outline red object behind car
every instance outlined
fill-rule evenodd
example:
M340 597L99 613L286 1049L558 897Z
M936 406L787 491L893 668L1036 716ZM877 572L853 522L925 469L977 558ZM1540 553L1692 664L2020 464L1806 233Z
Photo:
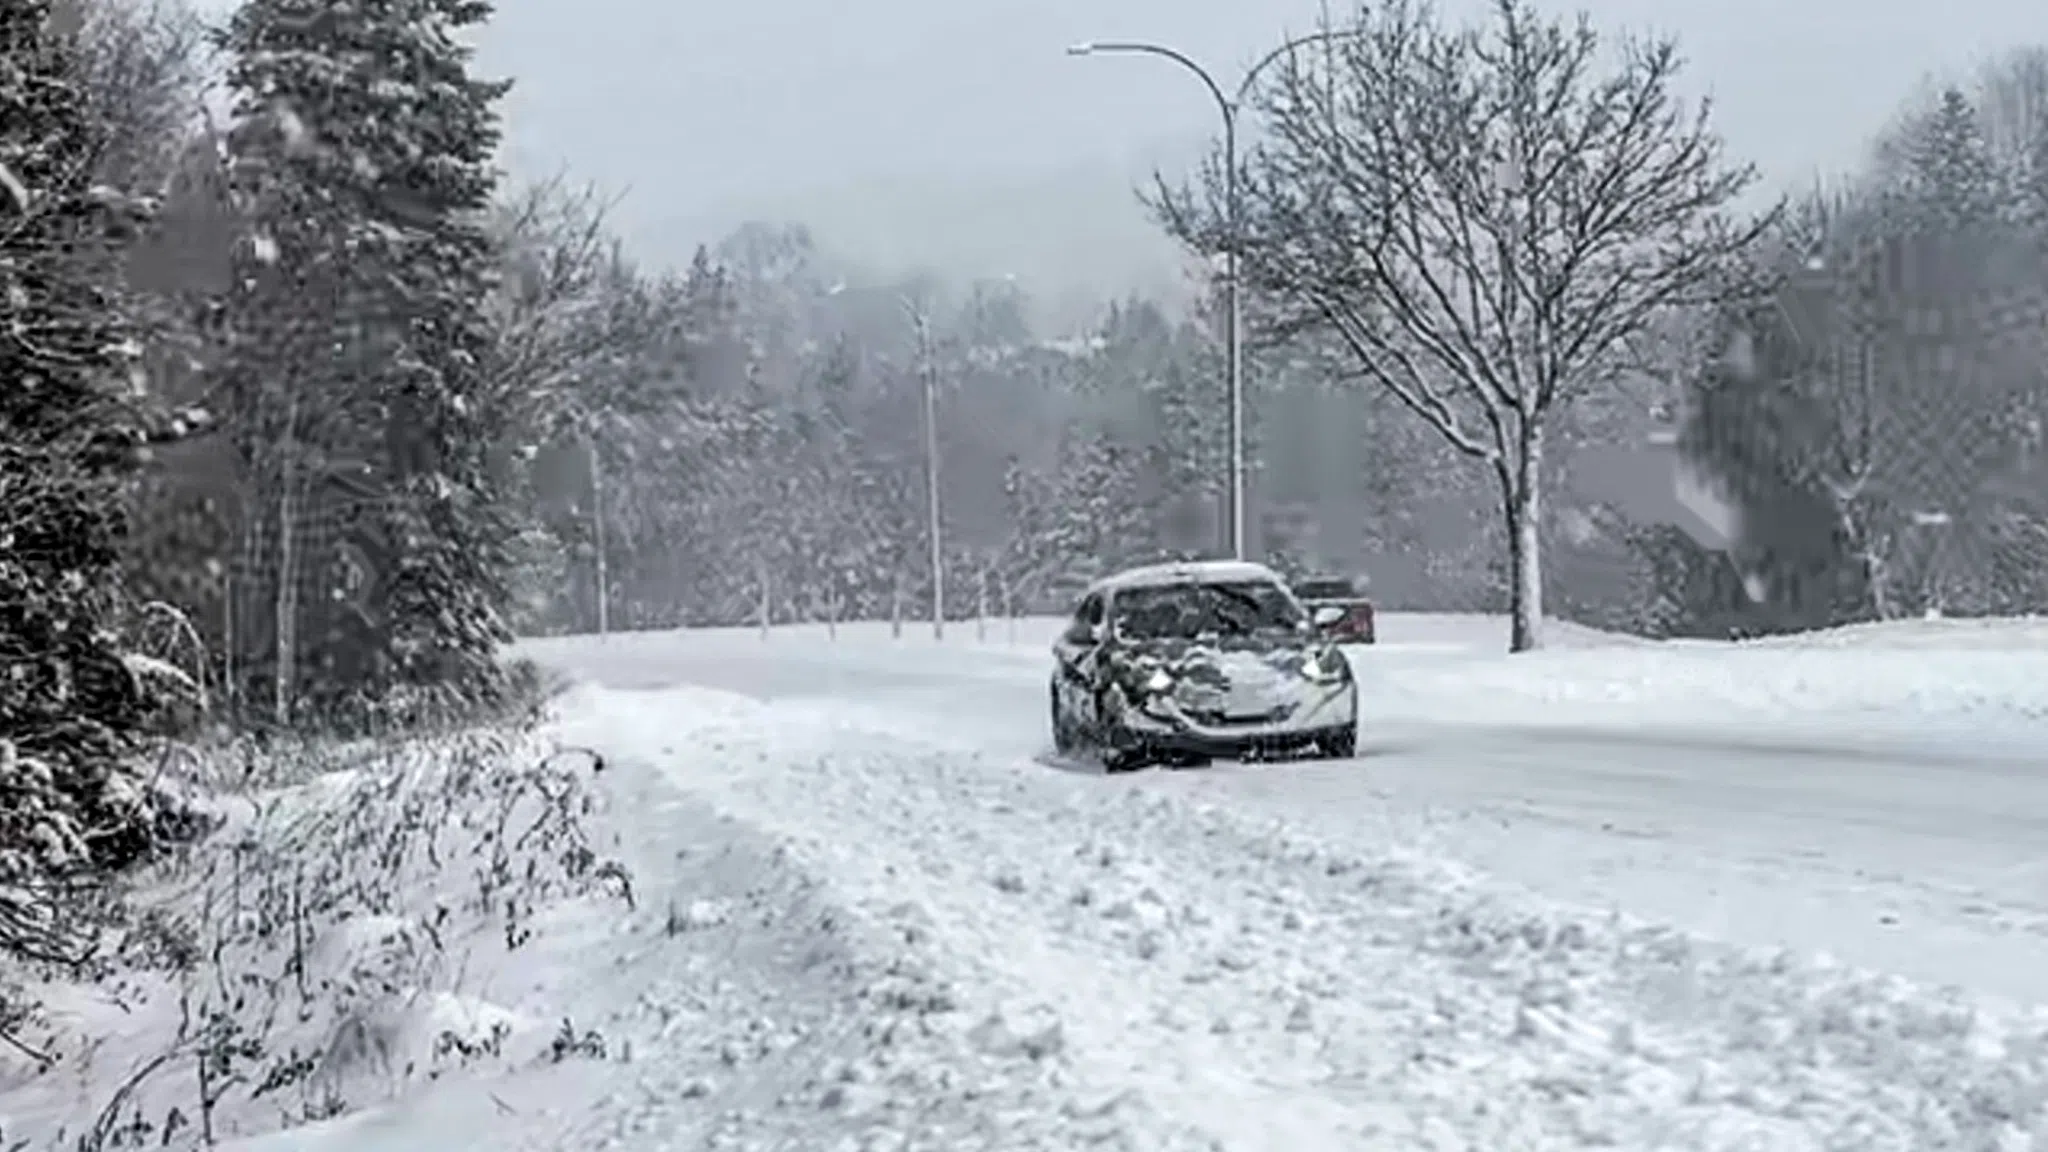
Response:
M1323 626L1323 634L1341 643L1371 644L1375 642L1375 613L1373 603L1361 594L1353 581L1341 578L1323 578L1302 581L1294 587L1295 594L1312 615L1325 606L1342 608L1345 614L1333 623Z

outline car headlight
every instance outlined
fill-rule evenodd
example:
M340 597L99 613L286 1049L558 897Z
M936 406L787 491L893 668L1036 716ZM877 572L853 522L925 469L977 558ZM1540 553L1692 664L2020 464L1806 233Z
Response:
M1162 668L1154 668L1143 682L1144 691L1153 695L1163 695L1171 691L1175 683L1174 679L1170 673Z
M1304 659L1300 669L1303 677L1316 684L1334 684L1343 682L1351 676L1348 663L1341 654L1333 653L1325 654L1310 654Z

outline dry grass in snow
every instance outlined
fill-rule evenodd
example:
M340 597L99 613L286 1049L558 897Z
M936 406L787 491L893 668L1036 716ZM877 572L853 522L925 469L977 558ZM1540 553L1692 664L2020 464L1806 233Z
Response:
M390 1101L414 1085L464 1069L481 1074L539 1062L605 1054L602 1036L545 1012L550 999L545 963L528 960L548 934L633 903L631 877L590 838L600 760L588 752L552 749L540 735L472 731L398 744L224 750L205 760L194 784L221 821L214 833L135 879L126 912L87 972L11 974L18 988L41 1004L41 1024L0 1055L0 1148L11 1152L200 1147L325 1119Z

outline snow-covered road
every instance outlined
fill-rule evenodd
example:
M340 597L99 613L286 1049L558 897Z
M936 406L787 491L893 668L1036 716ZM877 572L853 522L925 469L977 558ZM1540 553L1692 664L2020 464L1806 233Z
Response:
M855 922L916 946L945 992L972 1089L941 1120L826 1105L818 1122L861 1147L1118 1147L1314 1151L1358 1148L2048 1148L2048 708L2048 649L2037 629L1926 625L1795 646L1617 645L1584 635L1540 656L1502 659L1494 622L1395 616L1359 662L1368 712L1360 760L1103 778L1044 764L1047 623L933 641L866 628L631 635L534 643L528 653L588 683L567 702L564 729L787 846ZM634 1130L688 1128L676 1117L639 1115Z
M1567 632L1562 650L1512 662L1499 655L1498 623L1468 618L1390 616L1382 645L1353 654L1367 688L1360 761L1149 774L1125 785L1238 808L1336 835L1382 835L1575 905L1615 909L1722 940L1832 954L1845 962L2033 1003L2048 1003L2048 629L1911 626L1832 646L1610 646L1596 636ZM535 653L590 682L633 690L695 685L836 714L856 726L1019 766L1041 757L1047 743L1045 690L1051 622L1025 621L975 640L973 625L956 626L943 646L915 628L895 642L877 625L848 626L832 642L821 629L648 634L537 643Z

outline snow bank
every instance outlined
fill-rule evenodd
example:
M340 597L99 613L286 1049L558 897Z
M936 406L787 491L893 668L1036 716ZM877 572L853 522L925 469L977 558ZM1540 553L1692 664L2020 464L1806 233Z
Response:
M640 906L614 924L610 939L562 961L565 979L597 989L616 1006L604 1018L609 1054L597 1073L566 1082L527 1071L496 1082L456 1079L393 1108L242 1143L236 1152L419 1151L453 1147L759 1149L1063 1149L1092 1146L1092 1125L1064 1114L1048 1087L1060 1045L1059 1033L977 1001L933 967L930 928L915 907L887 897L850 904L842 886L823 882L797 844L762 833L677 787L656 763L678 757L719 766L751 749L723 744L727 730L758 718L730 699L710 696L661 701L622 730L610 694L580 688L563 699L563 739L602 745L622 852L646 880Z
M1389 617L1384 629L1388 645L1353 651L1368 690L1367 708L1373 717L1510 724L1660 723L1749 727L1859 718L1880 726L1956 729L1964 725L2030 732L2048 721L2048 623L2030 620L1912 622L1862 626L1740 643L1601 641L1601 634L1583 630L1553 649L1513 656L1482 650L1472 643L1479 619Z
M870 730L851 706L763 704L696 690L586 695L583 730L611 748L648 756L678 785L784 841L807 874L828 877L832 902L863 922L913 940L948 999L925 1023L946 1042L928 1054L991 1084L1019 1127L1001 1143L900 1119L899 1148L1090 1146L1319 1152L1363 1148L1867 1149L2030 1148L2048 1138L2048 1016L1849 970L1815 957L1719 946L1666 929L1554 906L1496 888L1427 853L1383 821L1350 836L1332 827L1319 835L1176 792L1170 775L1126 780L1071 774ZM810 1131L787 1146L862 1148L825 1107L780 1114ZM726 1148L784 1147L737 1132Z
M435 741L377 748L318 749L217 770L216 775L268 778L264 789L215 799L224 823L213 835L140 880L129 921L88 983L46 983L37 988L52 1027L47 1070L17 1051L0 1065L0 1130L26 1147L189 1147L322 1120L396 1099L411 1085L459 1072L486 1075L558 1055L571 1025L552 1013L544 935L559 934L628 893L628 874L590 842L586 822L594 806L589 759L557 756L541 740L474 733Z
M755 733L759 715L721 696L666 699L622 729L610 693L578 688L556 701L565 721L502 771L527 771L546 788L488 775L461 785L479 766L443 755L390 764L359 748L350 766L234 804L225 837L153 886L152 915L201 937L177 972L134 971L96 987L69 990L61 1014L83 1040L41 1078L15 1069L0 1091L0 1146L46 1152L121 1146L200 1147L200 1055L230 1061L210 1122L219 1146L241 1152L419 1152L447 1148L895 1149L905 1151L1096 1147L1104 1124L1057 1087L1063 1038L1041 1013L1000 1003L937 969L929 918L893 893L824 883L802 846L735 819L660 770L676 756L716 768L750 756L754 745L721 743L732 728ZM533 850L532 827L557 809L581 814L582 851ZM569 872L571 858L590 879L633 877L628 901L616 885L580 892L540 882ZM217 1033L180 1025L180 996L223 1023ZM556 742L601 748L603 759L540 755ZM302 1069L266 1089L291 1056Z
M1880 717L2035 724L2048 719L2048 652L1893 650L1854 647L1824 648L1726 646L1719 648L1661 647L1608 650L1548 651L1499 660L1463 660L1450 665L1400 668L1398 675L1375 676L1374 653L1355 661L1370 684L1370 706L1377 715L1472 718L1476 710L1492 719L1517 722L1577 722L1594 719L1736 722L1864 713Z
M851 661L863 668L883 672L925 672L936 657L961 674L998 679L1040 675L1064 620L1022 617L1013 621L989 620L984 635L978 636L973 622L949 622L944 640L934 639L929 623L906 622L899 638L887 622L854 622L836 628L806 624L778 626L764 635L759 629L731 628L647 631L520 640L513 653L565 675L617 687L657 688L673 682L676 654L683 649L700 658L774 659Z
M1738 648L1789 648L1964 651L2048 651L2048 619L2037 617L2008 618L1928 619L1861 624L1742 642Z

